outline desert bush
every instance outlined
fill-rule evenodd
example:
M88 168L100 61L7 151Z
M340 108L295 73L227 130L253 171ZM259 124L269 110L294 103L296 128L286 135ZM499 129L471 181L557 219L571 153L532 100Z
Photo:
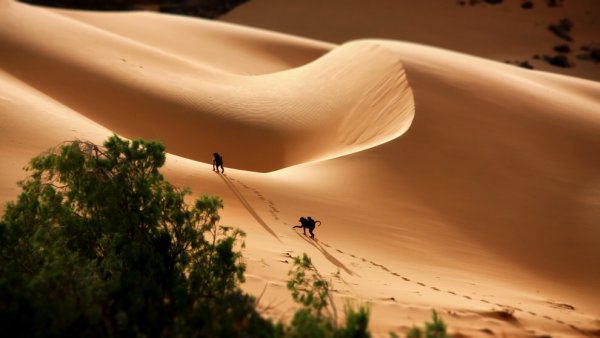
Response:
M563 54L553 55L555 56L548 55L544 55L543 58L545 61L551 65L558 67L565 68L569 68L573 66L573 65L569 60L567 56Z
M532 9L534 6L533 2L529 0L526 0L522 2L521 7L521 8L526 9Z
M592 62L596 63L600 62L600 44L591 44L589 45L585 45L580 47L580 51L581 51L577 56L578 59L585 60L594 61Z
M294 299L302 305L288 326L263 318L256 309L256 299L240 291L239 284L244 281L245 266L241 260L244 233L240 230L219 225L219 211L224 205L219 197L203 196L190 205L186 199L192 192L175 188L159 172L166 159L164 146L159 143L140 140L127 141L113 135L101 146L85 141L66 142L59 147L32 159L28 168L29 177L20 183L22 191L15 202L9 202L0 221L0 325L3 335L13 337L321 337L357 338L369 337L368 327L369 311L364 306L357 309L347 306L344 325L338 325L329 283L322 278L307 256L296 257L288 286Z
M304 307L296 311L289 326L286 330L286 337L337 338L366 338L371 336L368 330L369 312L368 308L361 306L357 309L347 304L345 308L345 324L340 326L337 323L337 313L331 292L330 285L318 272L307 255L303 253L303 257L294 257L294 268L289 272L290 278L287 284L288 289L292 292L293 299Z
M447 326L439 316L435 310L432 310L432 322L425 322L425 328L423 329L417 326L413 326L407 333L406 338L447 338ZM398 338L398 335L390 331L390 338Z
M548 29L558 37L567 41L572 42L573 40L571 36L570 37L570 33L573 27L573 23L570 19L566 18L562 18L557 24L552 24L548 26Z
M101 147L85 141L68 142L56 149L33 159L28 169L30 176L20 184L22 191L15 202L8 203L0 224L0 325L7 336L69 336L86 337L147 336L224 337L277 335L278 327L261 317L255 309L254 299L238 289L245 269L239 250L244 234L238 230L218 225L218 210L224 205L218 197L203 196L190 206L185 200L190 191L175 189L158 171L165 162L164 147L158 143L139 140L127 141L113 135Z

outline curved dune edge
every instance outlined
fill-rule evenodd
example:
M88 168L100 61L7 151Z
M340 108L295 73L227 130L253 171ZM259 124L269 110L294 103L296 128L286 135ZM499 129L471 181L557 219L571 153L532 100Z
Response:
M206 162L207 154L217 151L227 154L226 165L238 169L266 172L309 161L340 156L378 145L399 136L408 129L414 115L414 105L411 90L397 55L368 41L348 43L303 66L264 75L244 76L225 72L212 64L210 60L191 60L167 49L160 49L44 9L14 3L0 14L2 22L9 27L0 33L0 43L15 52L0 55L4 70L65 105L108 128L129 138L157 139L165 143L172 154ZM36 15L37 25L34 29L25 20L28 15ZM94 40L83 49L77 43ZM35 70L43 71L46 76L40 77ZM147 15L150 20L161 15ZM70 32L68 38L63 37L65 31ZM44 40L38 35L43 31Z

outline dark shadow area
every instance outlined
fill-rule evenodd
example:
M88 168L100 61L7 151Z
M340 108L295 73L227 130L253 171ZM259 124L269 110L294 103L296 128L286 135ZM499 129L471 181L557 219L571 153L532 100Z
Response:
M243 196L241 193L227 177L226 175L222 174L218 174L220 177L230 189L242 204L255 219L262 227L280 242L282 242L276 234L266 223L256 212L249 203Z
M343 263L338 260L333 256L326 251L320 243L319 244L317 240L311 240L309 239L305 236L297 232L296 233L297 235L305 241L316 248L324 255L326 259L339 268L344 270L344 271L350 275L355 275L355 273L346 267Z
M62 8L87 10L110 11L122 11L145 10L176 14L214 19L230 11L238 5L248 0L19 0L22 2L37 5Z

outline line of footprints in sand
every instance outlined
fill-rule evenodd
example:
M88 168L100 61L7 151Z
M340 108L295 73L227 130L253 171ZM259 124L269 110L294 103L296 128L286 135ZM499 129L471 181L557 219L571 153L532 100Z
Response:
M424 283L412 280L395 272L391 271L385 266L362 257L358 257L353 254L347 253L328 244L320 240L318 241L326 247L330 248L342 254L356 259L360 259L362 262L367 263L403 280L404 282L413 283L425 288L429 288L437 292L444 292L444 291L434 286L429 286ZM279 216L279 210L275 207L275 203L267 198L255 188L250 187L241 181L228 176L227 177L231 182L236 182L242 187L253 192L257 197L266 203L269 209L269 212L275 220L280 221L283 225L290 226L287 222L281 220ZM459 294L453 291L445 291L450 294L470 300L479 301L486 304L495 305L505 310L526 313L533 316L538 316L538 314L532 311L528 311L521 308L498 303L493 303L485 299L473 299L471 296ZM564 321L545 315L542 318L567 326L581 333L581 331L578 327L572 324L565 323ZM565 304L551 303L552 307L570 310L575 310L571 305ZM287 252L283 254L289 258L293 257ZM390 297L389 300L395 301L394 297Z

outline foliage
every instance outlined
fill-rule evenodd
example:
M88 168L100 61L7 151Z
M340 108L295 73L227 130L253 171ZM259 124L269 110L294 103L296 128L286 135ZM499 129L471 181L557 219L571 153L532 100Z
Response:
M292 292L292 296L295 301L303 305L309 314L321 319L323 310L330 311L327 301L329 297L329 283L319 276L317 270L313 265L310 258L304 253L303 256L294 258L294 269L289 272L291 278L287 284L288 289ZM306 276L308 271L310 271L310 275Z
M20 184L22 191L16 202L8 203L0 225L0 325L9 336L187 336L233 337L238 336L275 336L278 329L256 312L253 298L241 292L238 285L242 281L245 268L238 250L243 232L218 225L218 210L224 206L218 197L203 196L191 206L184 201L190 191L177 189L166 181L158 170L165 162L164 147L158 143L139 140L128 141L112 136L100 147L89 142L77 141L65 143L58 149L33 159L28 170L31 176Z
M288 289L292 292L293 299L304 307L296 311L290 324L286 331L286 337L316 337L362 338L370 337L368 330L369 310L362 306L357 310L350 306L345 306L345 313L346 321L344 326L337 326L337 312L330 291L330 285L318 272L307 255L303 253L303 257L294 257L294 268L289 272L290 278L287 284Z
M432 310L432 323L426 322L425 325L425 338L445 338L447 335L446 330L447 328L445 323L440 318L435 310Z
M426 322L424 330L414 325L407 333L406 338L446 338L447 336L446 330L447 326L438 315L436 311L432 309L432 322ZM391 332L390 333L391 338L396 338L398 337L395 333Z

